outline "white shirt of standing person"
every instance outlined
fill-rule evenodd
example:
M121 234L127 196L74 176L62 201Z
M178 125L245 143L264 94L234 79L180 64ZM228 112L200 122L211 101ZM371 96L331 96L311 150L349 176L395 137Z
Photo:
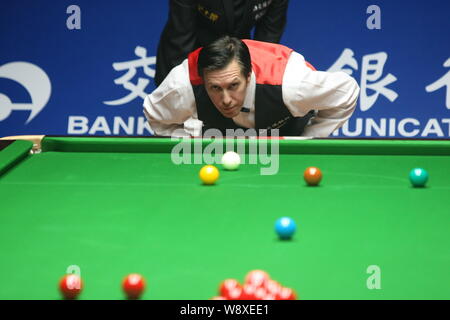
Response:
M355 79L343 72L334 72L314 71L306 65L304 57L296 52L292 52L288 60L282 82L282 95L284 103L294 117L301 117L305 115L311 110L317 110L316 114L306 127L302 135L306 137L327 137L346 122L354 112L359 94L359 87ZM144 99L144 113L155 135L170 136L177 130L178 137L181 128L184 136L200 136L202 132L202 121L198 119L195 99L189 76L188 60L186 58L181 64L172 69L161 85ZM253 70L242 107L250 110L250 112L241 112L232 119L237 125L246 128L255 128L255 100L256 78Z

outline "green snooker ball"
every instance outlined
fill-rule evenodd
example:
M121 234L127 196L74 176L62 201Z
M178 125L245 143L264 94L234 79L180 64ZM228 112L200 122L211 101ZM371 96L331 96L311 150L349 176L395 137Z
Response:
M414 187L424 187L429 177L427 171L422 168L415 168L410 171L409 176L410 181Z

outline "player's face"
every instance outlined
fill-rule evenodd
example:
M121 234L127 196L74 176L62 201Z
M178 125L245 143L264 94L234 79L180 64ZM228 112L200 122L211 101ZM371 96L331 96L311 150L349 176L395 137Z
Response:
M250 75L246 76L242 75L241 68L237 62L234 60L221 70L209 71L205 71L204 76L204 81L206 90L212 102L222 115L228 118L232 118L238 115L243 105L246 93L246 90L250 80Z

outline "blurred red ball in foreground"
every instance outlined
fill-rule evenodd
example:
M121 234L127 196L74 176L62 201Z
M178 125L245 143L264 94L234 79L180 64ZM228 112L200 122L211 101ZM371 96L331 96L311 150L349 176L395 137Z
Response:
M263 287L270 278L269 274L266 272L262 270L252 270L246 275L245 279L245 283L253 285L257 287Z
M240 284L238 280L234 279L227 279L221 282L219 286L219 296L213 297L212 300L297 300L297 295L293 289L284 287L278 282L271 279L268 273L262 270L251 270L246 276L244 280L244 285Z
M262 286L256 286L252 284L245 284L242 290L242 294L241 295L240 300L264 300L268 294L267 290Z
M228 300L241 300L242 294L242 287L237 287L235 288L230 290L226 296L224 297Z
M309 186L317 186L320 182L322 178L322 175L321 170L315 167L308 167L304 172L304 178L306 182Z
M137 299L141 296L145 289L145 281L143 277L139 274L129 274L129 275L125 277L122 283L122 287L128 299Z
M254 300L256 299L255 294L257 287L251 284L245 284L242 289L242 293L240 299L241 300Z
M268 294L264 287L258 287L255 292L254 295L256 300L264 300Z
M238 280L234 279L227 279L223 281L222 281L219 287L219 295L226 298L230 291L237 288L242 289L242 287Z
M270 279L266 282L265 288L268 293L273 295L276 296L282 288L281 284L274 280Z
M65 299L76 299L80 293L83 287L83 283L79 275L73 274L68 274L70 275L66 275L60 280L59 287L61 293Z
M296 294L293 289L287 288L282 288L276 295L276 300L296 300L297 298Z

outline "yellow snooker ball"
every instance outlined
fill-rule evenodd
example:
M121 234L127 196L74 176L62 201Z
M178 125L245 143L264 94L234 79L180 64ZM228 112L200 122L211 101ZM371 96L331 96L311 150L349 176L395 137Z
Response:
M202 167L199 173L199 176L203 183L207 185L211 185L215 183L219 177L219 171L215 166L211 165L204 165L206 166Z

